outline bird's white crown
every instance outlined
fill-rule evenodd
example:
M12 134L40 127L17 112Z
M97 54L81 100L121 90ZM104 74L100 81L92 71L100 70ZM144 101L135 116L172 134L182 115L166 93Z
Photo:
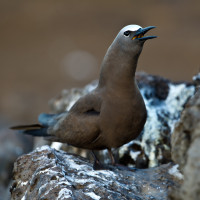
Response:
M143 28L141 26L137 25L133 25L135 24L131 25L128 25L121 29L121 32L130 31L136 31L141 28Z

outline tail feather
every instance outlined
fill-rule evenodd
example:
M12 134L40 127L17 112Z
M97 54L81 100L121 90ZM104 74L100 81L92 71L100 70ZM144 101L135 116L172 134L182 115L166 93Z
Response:
M53 126L56 122L57 124L57 121L66 113L54 114L49 114L43 113L39 115L38 119L39 123L45 126Z
M67 113L55 114L47 114L43 113L39 115L39 124L23 125L10 127L12 128L10 129L17 130L21 133L30 135L34 136L53 137L52 135L49 135L47 131L48 127L50 127L54 126L61 117Z
M12 128L10 129L17 130L21 133L34 136L38 136L45 137L50 135L47 132L48 127L43 126L39 124L33 124L31 125L23 125L10 127Z
M43 128L43 126L39 124L32 124L28 125L24 125L14 126L9 129L18 130L26 130L39 129Z

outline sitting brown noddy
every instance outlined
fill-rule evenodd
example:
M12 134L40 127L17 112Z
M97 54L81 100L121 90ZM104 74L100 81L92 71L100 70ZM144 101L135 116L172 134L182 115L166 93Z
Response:
M115 163L111 153L111 148L116 148L136 138L142 130L146 121L147 113L146 108L135 79L135 73L139 56L142 50L144 42L149 39L155 38L157 36L144 36L144 34L155 27L151 26L144 28L137 25L129 25L120 30L120 31L107 51L102 63L98 86L92 91L79 99L72 107L69 111L58 114L44 114L39 115L39 124L12 127L12 129L19 130L23 133L35 136L42 136L52 141L56 141L82 148L93 150L97 150L108 149L113 163Z

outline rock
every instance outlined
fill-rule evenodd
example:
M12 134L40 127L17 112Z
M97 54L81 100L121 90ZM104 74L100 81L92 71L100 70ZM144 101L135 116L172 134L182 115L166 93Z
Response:
M114 149L115 156L119 163L129 166L134 166L138 168L144 168L158 166L167 163L171 160L171 155L170 138L175 124L180 118L180 114L182 111L186 102L194 93L195 88L194 83L175 83L158 76L154 76L140 72L136 76L139 88L143 96L148 112L148 117L143 131L139 137L129 143L124 145L118 149ZM50 107L53 113L57 113L69 110L70 108L79 97L89 92L96 87L97 83L96 80L82 89L65 90L57 97L50 101ZM88 151L70 147L66 145L62 146L54 142L52 147L60 148L69 152L78 153L81 155L89 158ZM98 154L105 163L111 162L107 158L107 151L103 151ZM197 78L193 80L196 82Z
M87 160L79 156L63 152L62 150L58 151L48 146L43 146L30 153L31 154L24 155L18 158L14 165L13 177L14 179L11 190L11 199L13 200L24 199L22 200L29 199L33 200L40 199L56 199L61 200L82 199L86 200L93 199L97 200L104 199L117 200L130 199L145 200L150 199L159 200L163 200L167 199L168 189L173 186L178 186L182 181L180 177L175 174L178 174L176 166L170 164L162 165L158 167L146 169L135 169L125 170L114 167L110 170L102 170L94 171L91 163Z
M177 192L177 188L172 190L171 195L170 193L170 198L174 200L199 200L200 196L200 149L199 151L200 143L200 87L197 87L195 95L188 102L185 107L185 109L182 113L181 118L175 128L173 133L171 142L172 146L172 157L175 163L179 164L180 168L184 175L184 180L183 184ZM174 191L176 192L174 196Z
M9 182L10 177L11 179L12 166L14 162L19 156L32 150L32 143L30 139L30 137L23 137L22 135L18 134L13 134L13 132L9 130L5 129L1 129L0 132L0 164L1 162L0 169L0 182L4 183L6 186Z
M0 200L6 200L10 199L9 194L9 188L12 175L13 164L14 162L19 156L32 150L32 141L30 137L19 135L21 134L13 134L13 132L12 131L7 129L8 128L1 128L0 131L0 195Z
M191 200L199 199L200 189L200 155L199 151L200 141L200 92L199 85L200 75L195 76L192 83L175 83L163 78L142 73L138 73L136 77L148 111L148 117L143 131L139 137L117 149L113 149L115 156L118 160L118 162L127 166L133 166L140 169L121 167L115 167L107 165L109 170L104 170L94 171L91 163L85 158L69 153L75 153L83 156L89 158L89 153L85 150L80 149L57 143L50 145L53 147L65 149L68 153L45 146L38 148L29 154L22 156L15 162L14 169L14 179L11 190L12 199L83 199L135 199L139 200L152 199ZM50 101L51 110L56 113L68 110L79 97L89 92L96 86L97 82L93 82L92 84L80 89L65 90L61 95ZM109 163L108 156L106 151L102 151L99 154L104 163ZM176 164L169 163L172 159Z

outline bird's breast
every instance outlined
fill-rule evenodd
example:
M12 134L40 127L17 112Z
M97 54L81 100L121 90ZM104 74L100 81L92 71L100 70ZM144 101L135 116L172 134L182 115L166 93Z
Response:
M134 139L139 135L142 130L146 120L146 108L144 102L140 93L134 93L134 95L128 95L123 97L125 98L115 96L115 98L110 99L106 99L105 103L103 103L100 118L100 126L102 131L102 135L107 138L108 144L112 147L118 147Z

